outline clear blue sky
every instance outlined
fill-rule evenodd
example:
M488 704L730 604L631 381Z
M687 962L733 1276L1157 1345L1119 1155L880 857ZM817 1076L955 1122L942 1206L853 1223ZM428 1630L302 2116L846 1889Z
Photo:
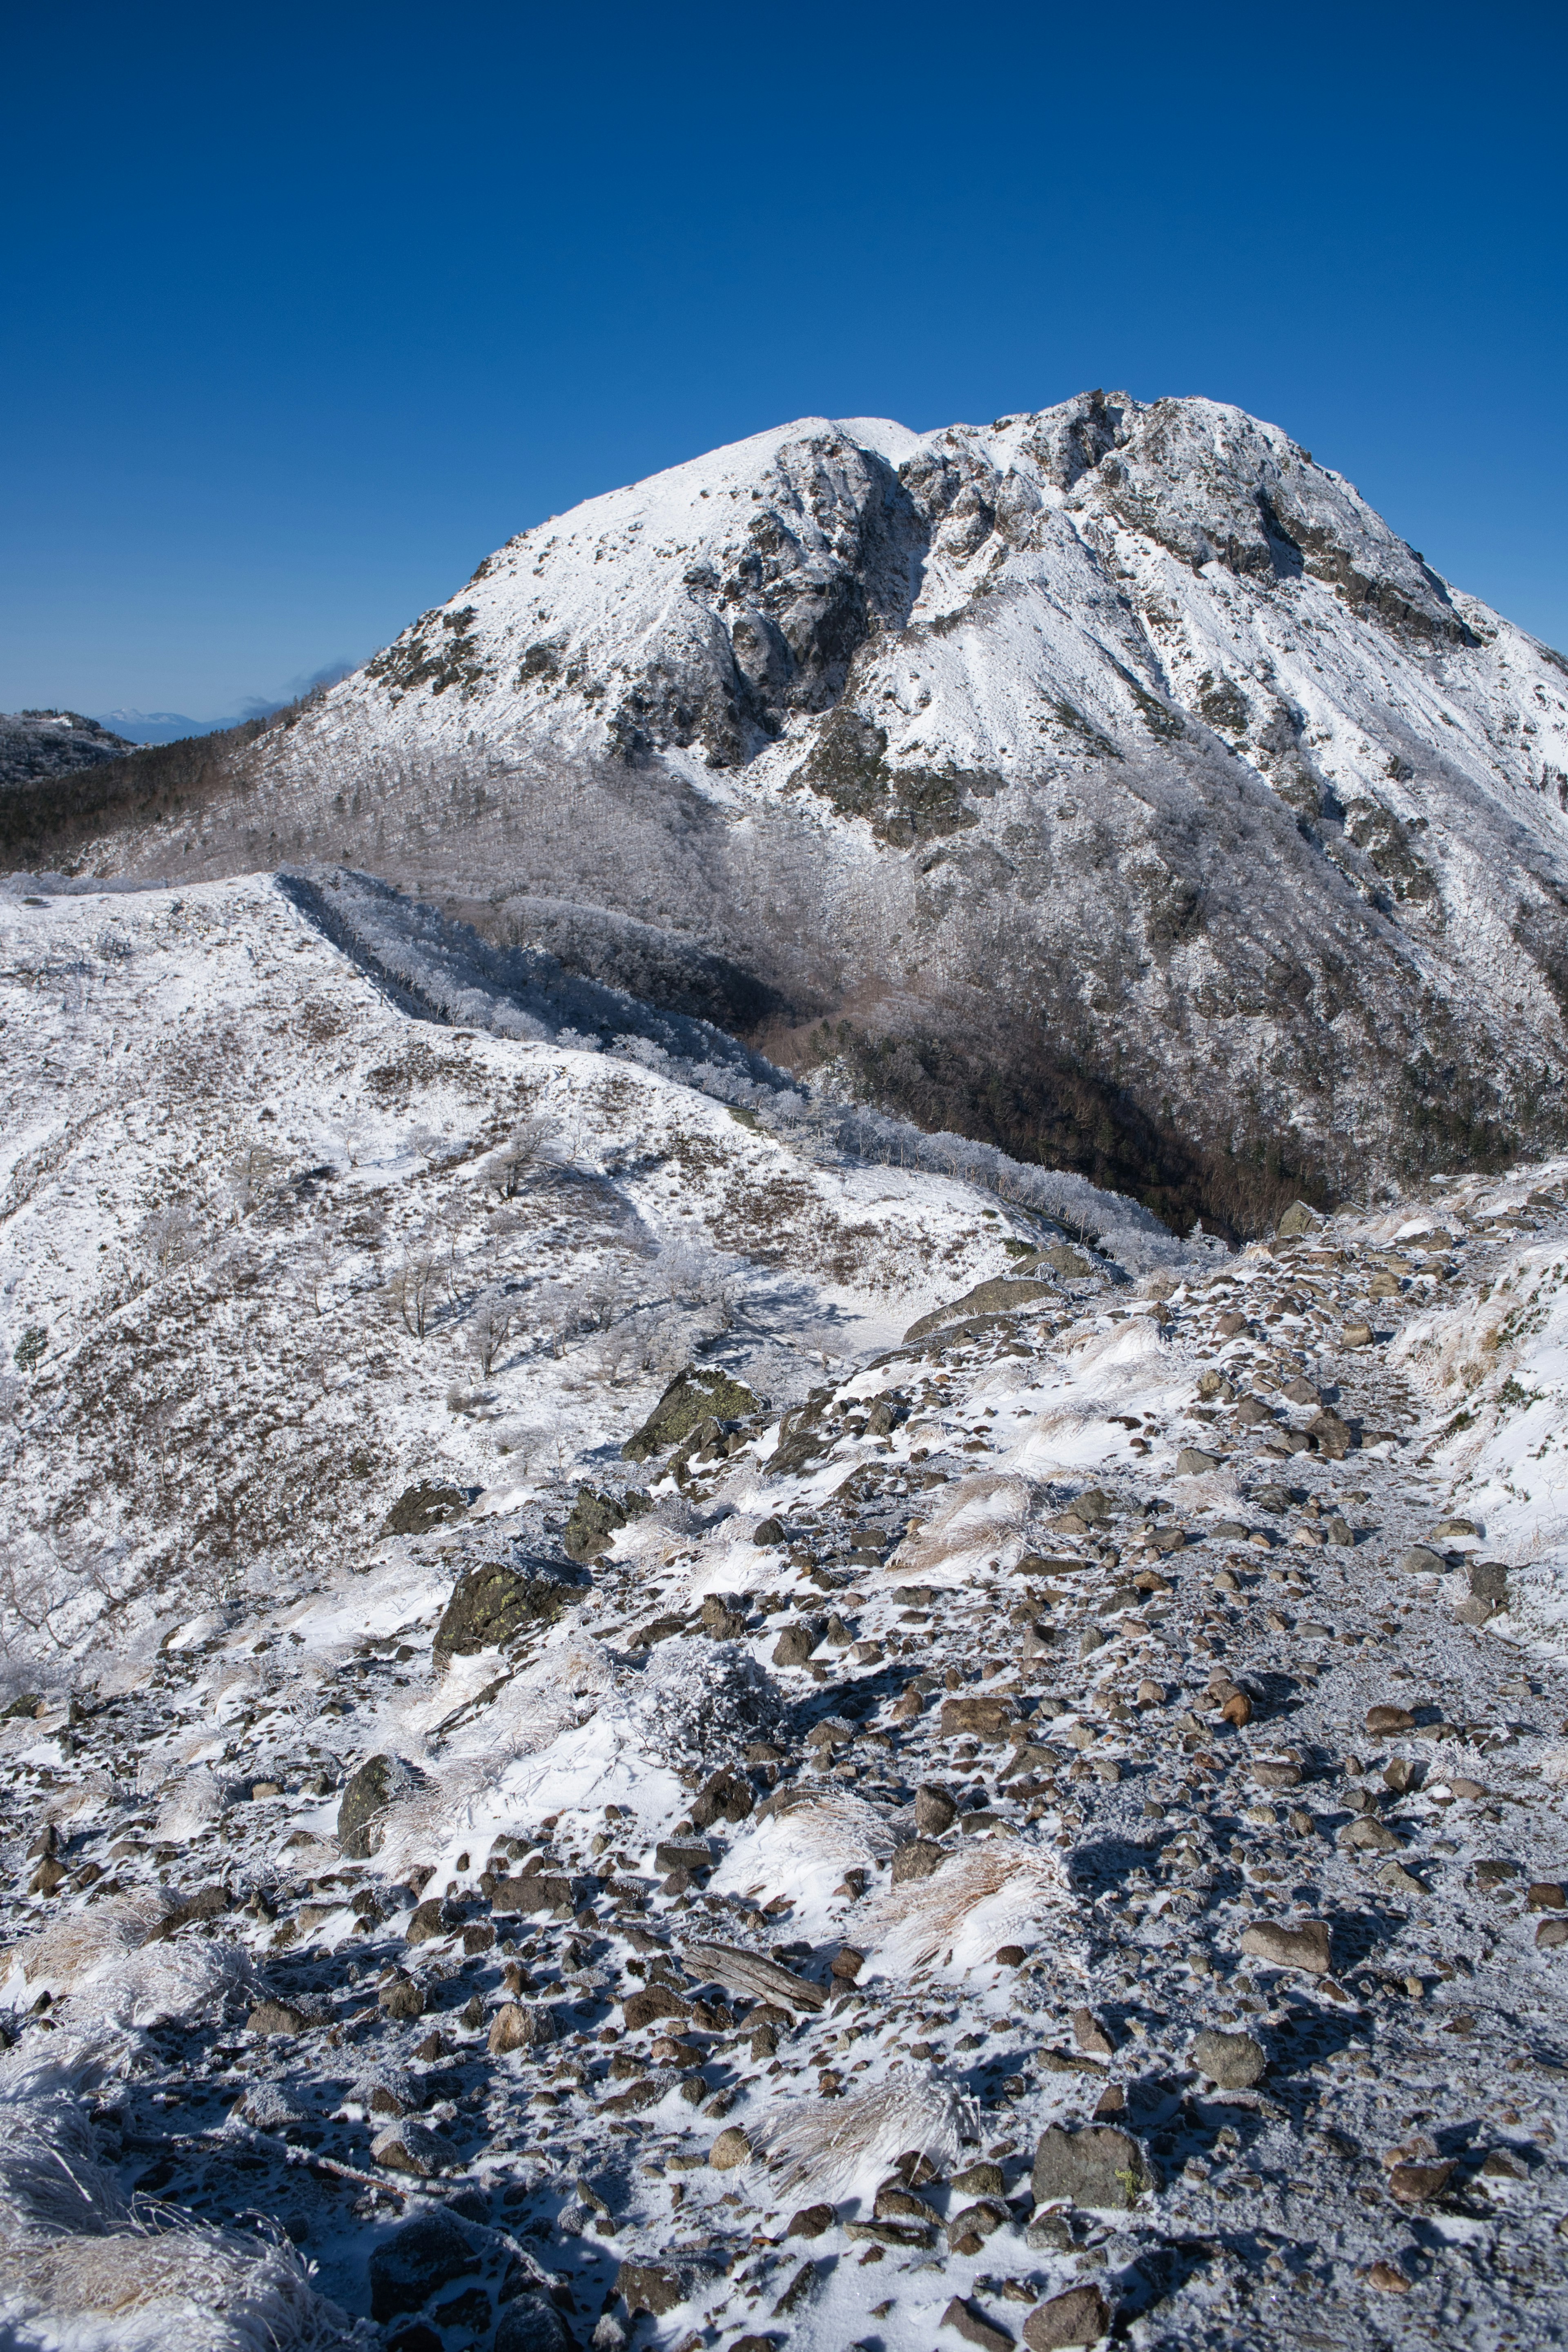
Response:
M589 495L797 414L887 414L922 428L1045 405L1088 385L1211 394L1277 421L1349 477L1438 568L1561 646L1568 640L1563 191L1564 13L1561 5L1072 6L511 7L86 7L65 0L11 17L1 167L6 267L0 402L0 701L222 712L386 640L510 534Z

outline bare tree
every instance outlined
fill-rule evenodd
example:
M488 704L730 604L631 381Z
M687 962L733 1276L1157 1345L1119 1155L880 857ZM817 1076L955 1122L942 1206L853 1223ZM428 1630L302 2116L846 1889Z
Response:
M409 1334L423 1339L436 1303L436 1292L441 1266L441 1255L437 1246L426 1240L409 1245L389 1282L393 1303Z
M175 1203L153 1211L143 1222L139 1234L140 1242L160 1273L167 1273L183 1265L195 1254L196 1237L188 1212Z
M499 1286L489 1286L478 1296L470 1319L466 1343L469 1353L478 1360L483 1376L489 1379L497 1358L510 1336L515 1318L511 1301Z
M552 1164L552 1154L559 1131L555 1122L543 1113L536 1113L521 1119L486 1168L489 1180L503 1199L512 1199L531 1183Z

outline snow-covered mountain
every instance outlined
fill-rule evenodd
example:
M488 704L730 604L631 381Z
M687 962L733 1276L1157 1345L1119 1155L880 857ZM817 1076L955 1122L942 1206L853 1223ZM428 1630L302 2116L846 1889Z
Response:
M100 838L89 866L202 876L304 856L340 857L432 891L501 940L546 943L613 982L632 920L733 971L753 1035L795 1062L837 1055L847 1086L1131 1185L1152 1199L1244 1210L1271 1154L1346 1189L1415 1166L1489 1160L1563 1136L1568 932L1568 671L1561 657L1441 579L1336 475L1275 427L1203 398L1140 402L1096 391L1044 412L920 436L885 420L800 420L590 502L509 542L453 597L297 717L239 751L220 790Z

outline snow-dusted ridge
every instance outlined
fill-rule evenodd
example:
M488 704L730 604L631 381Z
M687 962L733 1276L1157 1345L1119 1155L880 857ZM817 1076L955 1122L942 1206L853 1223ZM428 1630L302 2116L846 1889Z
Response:
M239 2352L435 2341L489 2352L598 2352L784 2336L804 2352L1088 2335L1155 2352L1330 2340L1358 2352L1561 2333L1568 2122L1568 1845L1561 1318L1568 1162L1442 1185L1237 1254L1163 1239L1110 1200L1087 1203L1100 1232L1164 1254L1141 1276L1047 1230L1038 1205L930 1166L887 1124L804 1097L697 1029L484 943L346 870L166 888L0 890L0 1335L5 1339L0 1885L0 2331L23 2352ZM625 1444L685 1364L743 1383L677 1443ZM544 1613L461 1625L521 1586Z

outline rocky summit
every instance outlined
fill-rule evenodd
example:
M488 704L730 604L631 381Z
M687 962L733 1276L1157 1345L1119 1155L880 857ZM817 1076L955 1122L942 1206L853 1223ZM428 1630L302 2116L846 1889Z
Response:
M1045 411L920 436L885 420L801 420L600 498L519 536L353 677L262 728L129 761L85 802L36 789L0 809L13 862L191 881L297 860L345 862L418 890L502 947L548 950L574 972L719 1024L853 1097L1129 1190L1185 1228L1198 1213L1236 1238L1267 1229L1293 1196L1357 1198L1375 1182L1557 1148L1563 1140L1568 678L1562 657L1440 577L1339 475L1277 428L1220 403L1092 392Z
M0 887L0 1444L8 1501L0 1568L0 2328L19 2347L384 2347L384 2352L826 2352L829 2347L1399 2347L1555 2343L1568 2329L1568 1671L1565 1667L1568 1160L1432 1181L1325 1216L1299 1202L1245 1249L1170 1234L1136 1202L801 1087L712 1027L474 936L343 873L108 890L82 882ZM1441 621L1438 592L1401 574L1411 611Z

